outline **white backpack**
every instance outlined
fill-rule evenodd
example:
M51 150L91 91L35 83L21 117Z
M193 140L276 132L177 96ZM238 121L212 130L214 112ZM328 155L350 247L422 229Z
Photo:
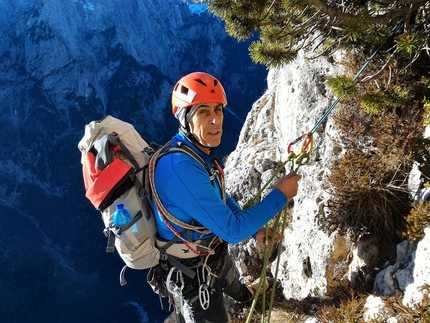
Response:
M107 252L114 252L115 248L125 263L120 276L120 284L125 286L124 272L127 267L140 270L149 268L157 265L159 261L159 251L155 245L155 237L157 230L151 203L151 197L147 172L150 158L154 152L154 148L144 139L138 133L131 124L122 121L111 116L107 116L99 121L93 121L85 126L85 135L79 143L78 147L82 154L82 165L86 196L101 213L105 228L104 232L108 239ZM127 225L117 226L113 223L113 215L116 210L116 205L122 203L130 214L132 219Z
M179 236L167 241L157 236L157 229L152 204L152 198L149 171L149 165L151 158L155 154L151 164L154 169L159 153L183 152L195 159L205 167L211 176L211 171L199 155L185 145L169 148L164 152L162 148L155 155L158 144L148 142L136 131L132 125L111 116L107 116L99 121L93 121L85 126L85 133L78 145L82 155L81 159L83 176L86 192L86 196L101 214L105 226L104 233L108 240L106 252L112 252L116 249L125 264L120 274L120 284L125 286L126 282L124 275L127 267L140 270L151 268L159 264L160 259L169 261L172 265L188 275L193 275L193 272L179 262L177 258L183 259L197 256L192 251L207 252L210 248L204 245L207 241L187 241ZM113 223L113 217L117 204L123 204L131 216L131 221L124 225L118 226ZM203 228L181 222L177 220L165 210L165 214L172 221L191 230L198 231ZM158 201L155 186L153 192ZM159 200L157 206L164 208ZM183 243L175 243L182 239Z

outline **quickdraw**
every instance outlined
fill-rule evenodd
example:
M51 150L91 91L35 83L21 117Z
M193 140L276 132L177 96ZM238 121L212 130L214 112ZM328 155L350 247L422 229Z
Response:
M296 139L288 145L287 151L288 153L287 162L291 162L292 166L291 169L296 173L301 166L310 163L310 154L312 153L313 143L313 136L310 132L305 134L304 134ZM303 140L302 146L299 153L297 154L291 150L292 146L300 141Z
M290 143L289 144L287 148L287 152L290 153L291 153L291 147L295 144L299 142L303 139L307 139L303 142L300 152L300 153L304 152L308 152L309 154L312 152L313 144L313 136L311 132L310 132L302 135Z

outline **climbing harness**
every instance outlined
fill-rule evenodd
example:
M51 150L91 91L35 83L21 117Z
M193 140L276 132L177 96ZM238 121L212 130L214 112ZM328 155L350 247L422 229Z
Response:
M291 170L296 174L301 166L306 165L310 162L310 156L312 152L313 144L313 135L340 101L341 97L339 97L330 106L316 123L310 132L303 134L296 139L289 143L287 148L288 156L278 169L274 174L257 194L255 198L251 200L254 205L256 200L268 186L285 167L287 163L291 163ZM253 301L247 318L246 323L250 322L252 314L255 308L258 296L263 283L265 283L268 260L274 249L275 245L275 235L272 235L268 245L265 250L263 261L263 268L260 277L260 282L257 287ZM282 252L282 248L277 248L277 260L274 281L274 286L272 287L269 305L268 322L270 322L271 311L273 307L277 278L280 262L280 257ZM281 232L284 233L286 226L286 217L289 206L285 206L283 210L276 216L275 222L271 230L276 233L282 216L282 227ZM352 82L355 82L364 70L381 49L383 45L382 43L373 53L353 78ZM386 39L391 37L404 19L400 19L390 32ZM297 154L292 150L292 146L302 141L302 145L300 150ZM265 293L263 293L262 302L262 322L264 322L265 304ZM268 241L268 236L269 228L266 224L266 241ZM282 244L284 237L282 233L281 240L276 244Z
M154 199L158 209L159 213L167 227L174 233L175 238L167 242L156 236L156 241L160 251L160 260L166 260L170 263L171 269L167 263L163 267L168 273L166 280L166 288L169 293L170 304L174 306L177 314L180 319L183 314L183 296L182 291L185 287L183 273L192 279L197 275L198 285L198 293L195 299L198 300L203 310L207 310L210 305L210 292L218 275L214 273L208 263L209 257L214 256L217 249L224 242L219 237L214 236L194 242L185 238L187 231L194 231L199 233L201 237L207 234L211 233L206 227L196 226L194 222L190 224L181 221L168 212L161 201L155 186L154 176L156 163L159 158L165 154L176 152L182 152L192 157L205 167L208 173L211 183L216 180L221 190L221 196L224 202L226 200L224 178L223 170L215 160L211 164L212 168L206 165L206 162L188 146L179 144L172 146L170 141L156 151L149 163L149 169L150 183ZM173 244L176 240L181 240L186 248L191 251L186 257L181 258L175 254L175 247L183 245ZM187 265L180 260L195 258L199 256L199 261L191 266ZM185 229L180 232L171 224L173 223ZM176 257L169 257L173 253ZM176 279L171 279L176 274ZM180 251L184 248L180 246Z
M210 302L210 290L213 286L215 279L219 278L219 276L213 272L211 268L207 263L209 259L210 255L208 255L207 257L206 255L204 262L202 266L202 279L203 281L201 282L199 273L198 269L197 271L199 287L199 294L198 292L199 300L200 304L203 310L207 310L209 308ZM207 272L206 279L204 274L206 269Z

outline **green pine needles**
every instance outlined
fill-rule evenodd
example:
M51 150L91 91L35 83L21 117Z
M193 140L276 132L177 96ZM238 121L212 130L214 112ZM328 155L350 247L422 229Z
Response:
M422 48L426 46L426 42L428 41L428 35L425 35L420 32L408 32L399 36L397 44L398 49L400 53L405 54L409 56L413 56L419 53Z
M421 240L424 236L424 230L426 227L430 227L430 203L425 203L421 201L417 204L414 204L414 207L406 218L407 224L405 230L400 231L400 235L404 238L408 239L413 242L417 242Z
M251 57L254 62L259 63L266 66L277 67L281 66L288 63L294 59L296 55L296 51L287 51L284 46L280 43L272 43L268 45L263 44L261 41L256 41L251 44L249 48L250 53Z
M335 96L343 98L349 98L354 94L357 92L357 88L356 84L353 83L353 77L348 76L344 75L334 76L336 77L329 76L327 79L327 86L329 86L332 90L335 95Z
M413 56L420 53L426 48L430 38L430 9L429 2L424 0L407 0L394 2L372 0L363 2L338 0L332 1L308 0L285 0L281 1L265 0L201 0L200 2L208 4L209 11L218 16L226 22L226 29L229 34L239 40L250 38L253 34L258 33L260 40L258 55L250 54L255 62L263 64L269 68L278 66L294 57L300 49L307 46L315 50L315 54L326 51L327 47L318 46L322 43L332 43L329 47L331 52L344 48L361 50L385 43L389 32L397 22L404 19L403 27L394 35L395 42L387 45L387 49L391 47L391 51L399 54L406 53ZM273 55L272 50L282 46L282 55ZM268 57L262 58L266 52Z

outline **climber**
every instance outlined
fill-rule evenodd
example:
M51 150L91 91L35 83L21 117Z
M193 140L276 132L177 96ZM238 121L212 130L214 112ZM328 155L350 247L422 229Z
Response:
M188 250L185 241L182 247L188 258L177 260L188 268L193 274L177 272L170 263L164 266L166 276L176 275L174 287L180 289L181 295L191 309L194 322L229 322L223 299L223 293L243 304L253 299L253 292L239 280L239 273L228 253L228 243L238 243L252 236L261 243L265 243L266 235L263 226L279 212L297 193L300 175L291 173L281 179L273 190L256 205L245 211L225 192L222 170L219 166L213 153L215 148L220 145L223 128L224 108L227 103L225 92L220 82L211 75L201 72L196 72L187 75L180 79L175 86L172 95L172 111L180 124L179 132L173 137L169 147L187 145L201 157L205 165L186 154L177 151L161 155L156 165L154 179L155 187L160 200L166 211L182 222L206 228L204 232L187 231L177 224L167 220L154 202L159 239L170 241L179 232L191 242L210 241L205 245L212 251L203 255L192 248ZM280 240L279 233L275 235L275 242ZM275 233L269 231L269 238Z

